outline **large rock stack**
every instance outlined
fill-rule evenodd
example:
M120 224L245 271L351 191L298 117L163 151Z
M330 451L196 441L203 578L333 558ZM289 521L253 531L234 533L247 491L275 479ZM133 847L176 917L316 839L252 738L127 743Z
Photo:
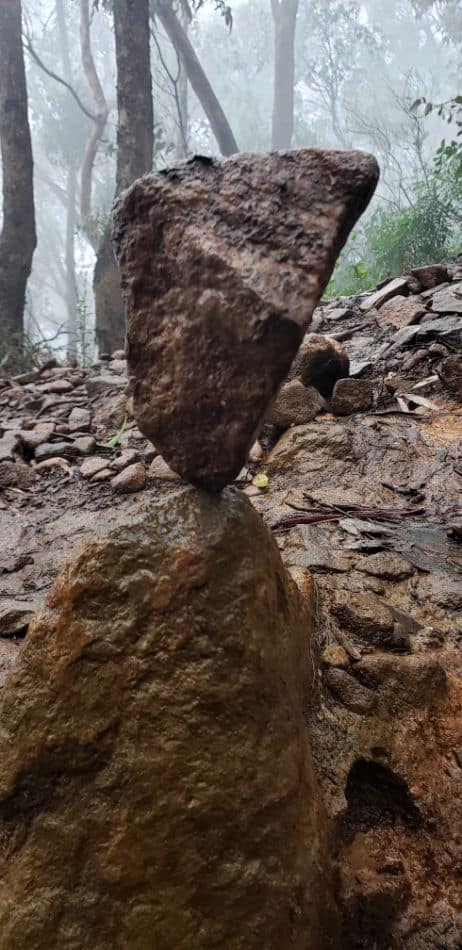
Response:
M360 154L297 152L260 157L242 156L226 162L198 159L136 183L119 201L115 214L115 239L128 305L128 356L137 422L176 471L213 494L187 489L145 509L93 543L63 571L5 683L0 721L0 949L145 950L325 950L339 946L324 820L312 766L306 715L312 681L310 596L303 599L284 568L274 541L247 499L231 490L215 495L238 473L267 409L291 363L347 234L369 199L378 176L375 160Z

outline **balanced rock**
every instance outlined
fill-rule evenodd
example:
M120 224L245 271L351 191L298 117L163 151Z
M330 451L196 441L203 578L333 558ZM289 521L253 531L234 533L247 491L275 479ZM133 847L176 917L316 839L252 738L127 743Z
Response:
M159 502L148 502L135 514L113 513L111 533L88 544L59 577L43 611L33 624L13 670L6 674L0 717L1 756L0 785L0 950L71 948L150 950L264 950L322 950L338 946L324 826L310 754L310 740L305 714L314 671L310 668L310 602L303 599L284 567L272 536L243 494L229 490L218 498L189 488Z
M300 379L295 378L282 386L276 398L268 410L266 417L266 423L285 429L293 425L303 425L313 420L322 410L327 408L325 401L318 391L312 386L305 387Z
M379 176L375 159L363 153L305 150L264 155L240 155L224 161L199 157L139 180L116 201L113 219L113 235L128 311L128 364L138 425L174 470L193 483L211 490L221 490L242 468L268 406L290 366L351 228L368 204Z

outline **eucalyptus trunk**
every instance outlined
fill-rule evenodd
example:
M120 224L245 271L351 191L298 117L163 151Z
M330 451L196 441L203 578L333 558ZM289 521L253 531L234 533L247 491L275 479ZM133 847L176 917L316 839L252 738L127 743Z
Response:
M149 33L149 0L114 0L113 9L116 48L118 123L117 146L116 196L136 179L151 170L153 154L153 112ZM94 279L96 318L96 333L99 351L106 352L123 347L125 340L125 311L120 288L120 279L111 244L110 229L108 225L98 254Z
M0 0L0 135L3 186L3 224L0 236L0 360L8 356L5 364L10 371L20 367L22 358L26 288L31 269L36 240L33 182L33 161L27 102L27 92L22 40L22 13L20 0Z
M295 74L295 38L298 7L298 0L271 0L271 4L274 23L274 89L272 127L272 149L287 149L292 146L294 129L294 96Z

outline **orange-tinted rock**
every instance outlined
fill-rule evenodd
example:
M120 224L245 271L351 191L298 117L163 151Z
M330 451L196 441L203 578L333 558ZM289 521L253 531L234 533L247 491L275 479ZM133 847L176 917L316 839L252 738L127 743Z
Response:
M311 611L285 570L272 537L246 498L230 490L218 498L187 489L156 504L148 503L134 515L121 514L113 532L88 544L58 579L4 684L0 719L1 741L0 800L0 950L75 948L139 950L264 950L338 948L321 810L312 766L305 710L313 675L310 658Z
M137 181L115 204L113 234L128 310L128 368L133 388L135 416L141 430L154 443L168 464L187 480L211 490L219 490L239 474L270 402L287 373L349 232L371 198L379 174L374 158L361 153L305 150L264 155L240 155L225 161L199 158Z

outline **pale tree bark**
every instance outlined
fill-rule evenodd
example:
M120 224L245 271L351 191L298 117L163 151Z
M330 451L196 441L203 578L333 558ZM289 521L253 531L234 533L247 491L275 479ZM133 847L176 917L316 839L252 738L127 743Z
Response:
M92 127L86 144L81 168L80 213L83 231L96 252L99 245L99 237L97 224L92 216L92 190L93 170L99 144L101 140L108 120L109 110L107 102L96 68L91 45L90 16L90 7L89 0L80 0L80 34L81 56L85 77L92 93L96 109L92 122Z
M271 0L271 5L274 24L274 89L272 127L272 149L286 149L292 146L294 127L294 96L295 74L295 38L298 7L298 0Z
M3 225L0 237L0 339L2 356L9 352L8 371L20 365L21 357L26 287L31 270L33 254L36 246L36 235L33 184L33 158L27 104L27 92L22 42L22 13L20 0L0 0L0 135L3 187Z
M200 102L207 117L221 153L226 156L238 152L239 148L226 116L204 71L186 32L180 20L175 14L170 0L156 0L155 11L179 57L184 65L185 70L191 86Z
M128 187L134 180L151 170L153 155L153 111L149 32L149 0L114 0L113 9L116 46L118 119L117 152L116 195ZM99 351L106 352L123 347L125 340L125 310L122 299L119 274L112 249L109 225L98 253L94 279L96 318L96 333Z
M178 55L179 73L177 85L177 98L178 128L176 140L176 156L180 159L185 159L189 151L189 124L188 91L188 77L184 61L182 57ZM189 19L184 9L180 14L182 17L182 25L186 33L188 32Z
M66 270L65 293L65 299L67 315L66 327L67 341L67 355L69 360L75 359L77 352L77 315L78 291L75 264L75 233L77 221L76 209L78 164L75 159L70 159L68 162L66 192L65 264ZM64 77L68 84L72 84L72 72L69 49L69 41L64 0L56 0L56 10L63 70Z

